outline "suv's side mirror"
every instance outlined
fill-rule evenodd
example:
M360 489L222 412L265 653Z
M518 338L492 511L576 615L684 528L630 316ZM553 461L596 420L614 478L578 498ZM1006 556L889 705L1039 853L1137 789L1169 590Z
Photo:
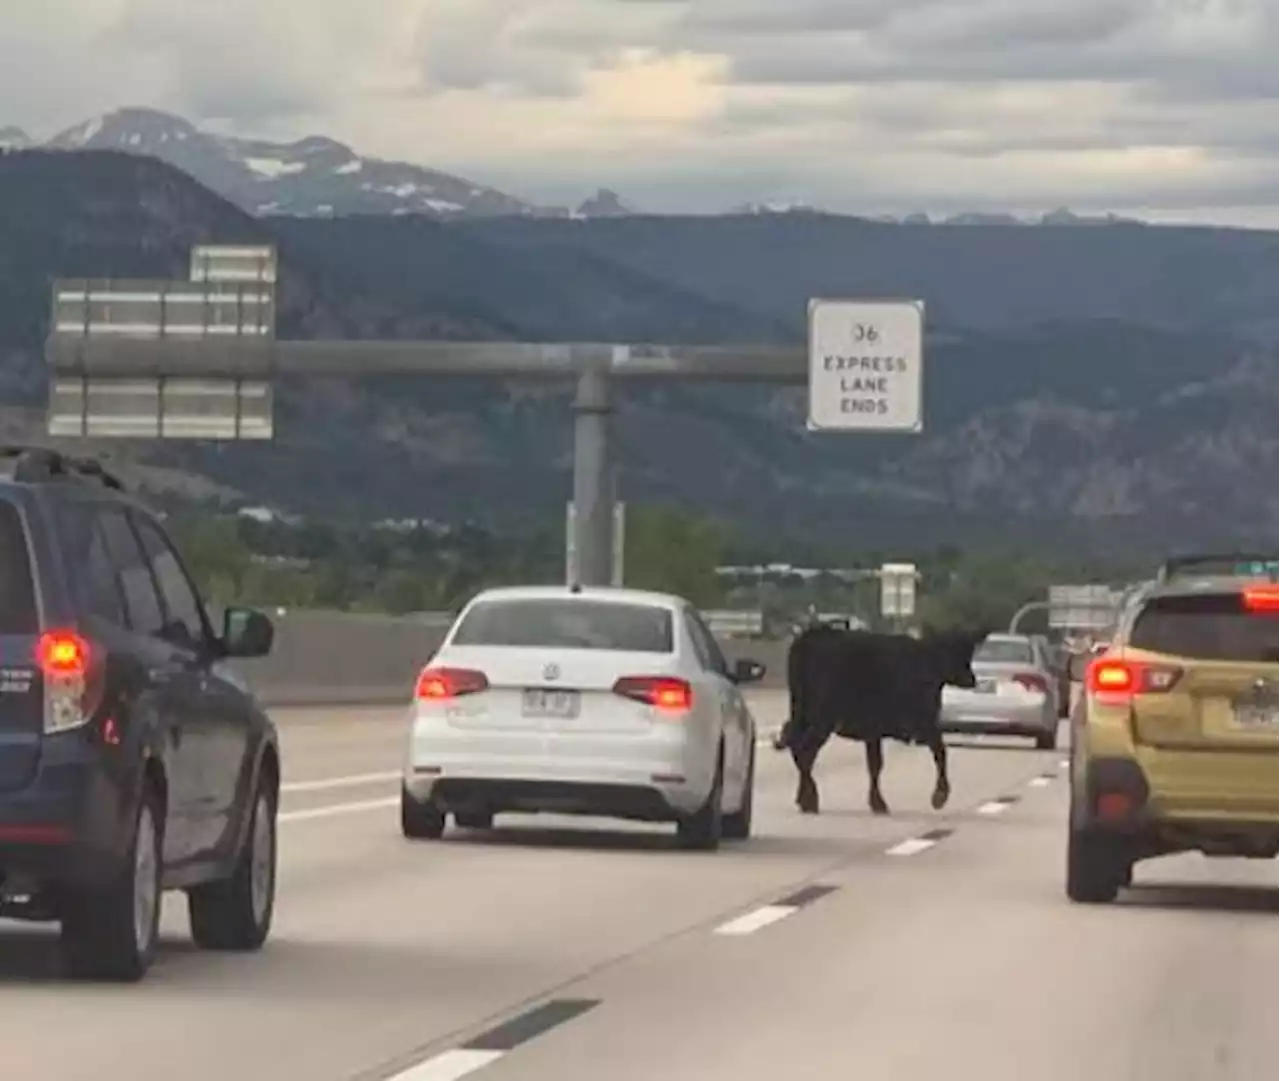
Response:
M222 639L226 656L246 658L266 656L270 651L274 640L274 626L268 617L255 609L240 607L227 608L224 614Z
M731 677L735 683L742 684L758 682L762 679L766 671L766 665L750 659L739 659L733 665Z

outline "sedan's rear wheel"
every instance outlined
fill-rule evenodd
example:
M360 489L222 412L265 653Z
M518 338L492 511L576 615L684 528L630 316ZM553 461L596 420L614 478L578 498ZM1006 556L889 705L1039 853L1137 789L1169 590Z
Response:
M677 839L683 847L696 850L712 851L718 849L721 841L723 824L724 755L722 746L719 752L710 792L704 805L697 811L680 819L677 826Z
M418 801L406 787L402 786L401 801L401 823L403 836L410 839L440 839L445 831L446 821L445 813L435 804L429 801Z
M743 787L741 804L739 810L723 816L722 829L724 838L734 840L743 840L749 838L752 824L756 765L756 751L753 744L749 754L749 760Z

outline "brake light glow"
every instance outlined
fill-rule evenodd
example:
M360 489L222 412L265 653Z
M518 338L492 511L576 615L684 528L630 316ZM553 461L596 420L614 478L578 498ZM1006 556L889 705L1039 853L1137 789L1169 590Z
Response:
M65 732L82 727L90 721L100 703L103 690L101 665L91 665L95 655L88 641L76 632L68 630L56 630L43 633L36 643L33 657L43 676L44 733L49 734Z
M630 676L618 679L612 689L615 694L640 702L666 713L685 713L693 707L693 692L691 685L683 679L665 676Z
M1017 673L1011 678L1014 682L1029 690L1036 691L1047 696L1049 690L1048 680L1038 673Z
M1242 597L1245 608L1250 612L1262 614L1277 614L1280 610L1280 589L1274 584L1246 588L1242 593Z
M1171 690L1181 677L1182 671L1174 666L1157 665L1108 657L1102 657L1092 662L1086 674L1086 687L1089 694L1106 698L1126 698L1143 693L1162 693Z
M43 674L48 677L71 678L84 675L89 667L90 648L87 642L75 632L51 631L41 636L36 645L36 660Z
M484 691L490 686L484 673L476 670L445 667L426 667L420 673L416 683L414 695L415 699L425 701L442 701Z

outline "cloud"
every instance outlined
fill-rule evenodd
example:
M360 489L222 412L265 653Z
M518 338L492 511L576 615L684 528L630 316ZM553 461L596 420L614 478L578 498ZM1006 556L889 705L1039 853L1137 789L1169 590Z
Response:
M1207 211L1222 220L1275 224L1277 196L1277 9L1274 0L367 0L358 6L343 0L228 0L199 6L160 0L45 0L8 14L0 48L0 100L21 104L23 114L3 117L43 133L112 104L148 104L265 135L332 134L371 154L421 161L537 198L568 200L604 184L653 209L714 210L738 201L791 198L862 213L1068 207L1170 217Z

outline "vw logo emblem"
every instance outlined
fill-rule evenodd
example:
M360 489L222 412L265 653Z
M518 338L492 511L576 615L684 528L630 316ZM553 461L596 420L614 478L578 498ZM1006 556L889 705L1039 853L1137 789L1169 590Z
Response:
M554 663L548 663L543 670L543 677L547 680L553 680L558 679L561 673L559 666Z

